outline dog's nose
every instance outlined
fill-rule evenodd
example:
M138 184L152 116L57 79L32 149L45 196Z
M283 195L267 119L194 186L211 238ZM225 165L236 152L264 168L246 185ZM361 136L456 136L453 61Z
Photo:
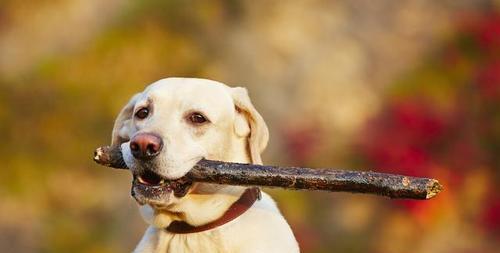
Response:
M153 134L147 133L141 133L133 137L130 142L130 149L132 154L136 159L147 160L151 159L158 155L162 149L163 145L162 139L158 136Z

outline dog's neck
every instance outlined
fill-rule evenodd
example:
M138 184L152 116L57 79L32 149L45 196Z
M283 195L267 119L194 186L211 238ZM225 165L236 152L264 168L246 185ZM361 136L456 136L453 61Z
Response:
M200 226L211 222L222 216L234 202L238 200L247 187L237 186L231 186L201 183L196 183L188 194L182 198L175 204L166 209L158 210L150 210L151 208L147 206L141 207L141 212L146 221L155 226L161 228L165 228L173 221L183 221L192 226ZM244 163L252 163L247 146L246 139L241 139L233 144L230 152L226 151L227 156L219 160Z

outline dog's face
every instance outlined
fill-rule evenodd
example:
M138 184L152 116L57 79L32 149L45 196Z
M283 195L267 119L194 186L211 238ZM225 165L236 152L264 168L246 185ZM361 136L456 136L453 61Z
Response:
M167 78L156 82L147 87L142 93L136 94L122 110L116 120L113 132L112 145L121 145L124 160L134 176L132 193L140 204L149 204L159 208L167 208L188 193L191 185L182 177L202 158L217 160L260 163L260 154L267 144L268 134L266 125L251 103L244 88L231 88L221 83L204 79L182 78Z

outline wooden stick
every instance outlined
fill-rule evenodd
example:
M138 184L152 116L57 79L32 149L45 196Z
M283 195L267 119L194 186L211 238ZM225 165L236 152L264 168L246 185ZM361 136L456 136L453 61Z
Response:
M200 182L233 185L276 187L299 190L319 190L337 192L366 193L375 194L393 198L424 199L430 199L440 192L444 188L436 179L413 177L367 171L355 171L328 169L316 169L296 167L265 166L261 165L235 163L207 160L200 160L186 176L195 182ZM109 167L123 169L127 169L119 147L104 146L96 149L93 160L100 164Z

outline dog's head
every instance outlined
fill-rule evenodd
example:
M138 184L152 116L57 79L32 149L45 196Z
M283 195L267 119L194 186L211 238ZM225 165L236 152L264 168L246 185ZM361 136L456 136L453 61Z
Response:
M121 145L124 160L134 176L132 193L140 204L149 204L164 209L189 192L189 183L182 178L201 158L227 161L261 163L260 155L266 146L268 139L268 130L262 118L252 104L245 89L240 87L232 88L221 83L205 79L183 78L166 78L158 81L147 87L144 91L133 96L117 117L112 133L112 145Z

